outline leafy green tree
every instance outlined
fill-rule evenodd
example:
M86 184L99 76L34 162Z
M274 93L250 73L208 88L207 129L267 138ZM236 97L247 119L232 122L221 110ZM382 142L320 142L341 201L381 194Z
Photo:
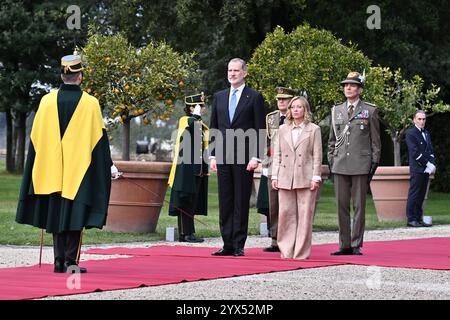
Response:
M348 0L333 1L317 0L307 0L301 19L310 23L311 25L329 30L346 41L351 41L358 44L359 48L374 61L374 65L388 66L392 69L400 68L406 77L411 78L417 74L421 75L427 85L434 83L443 89L441 93L445 101L450 101L450 62L447 55L450 50L450 38L448 34L450 27L450 7L447 0L428 1L424 0L411 1L405 0L364 0L360 1ZM381 29L368 29L366 23L371 14L366 12L369 5L376 5L380 8L381 18Z
M429 113L429 115L450 111L450 105L442 102L439 98L440 88L432 83L431 88L425 90L424 85L424 81L418 74L409 79L404 79L400 69L393 71L389 68L377 67L372 67L367 77L366 96L371 101L377 105L380 113L380 120L386 128L392 140L394 147L394 162L395 166L401 166L401 142L407 128L412 125L412 117L415 111L419 110L423 110Z
M184 96L186 91L191 92L195 88L200 86L196 64L193 54L179 54L165 43L151 43L138 49L130 44L122 33L111 36L92 34L82 51L87 67L85 71L85 79L83 83L85 90L98 98L108 118L115 119L109 128L114 128L121 122L124 126L122 144L122 156L123 160L129 160L130 120L136 117L142 117L145 124L150 124L154 119L168 120L175 107L175 102Z
M340 83L350 71L368 69L370 65L370 60L352 44L345 45L331 33L325 30L318 30L306 24L300 26L290 33L286 33L283 28L277 27L272 33L268 34L266 38L255 50L248 67L250 85L260 91L273 109L276 105L274 91L277 84L306 91L314 113L315 121L319 122L328 115L332 105L342 100L342 88Z
M26 118L37 106L42 95L59 82L58 74L59 66L59 60L66 48L72 45L72 33L66 27L66 5L56 2L21 0L23 1L3 0L0 5L0 112L5 112L7 127L7 171L19 173L23 171L26 135Z

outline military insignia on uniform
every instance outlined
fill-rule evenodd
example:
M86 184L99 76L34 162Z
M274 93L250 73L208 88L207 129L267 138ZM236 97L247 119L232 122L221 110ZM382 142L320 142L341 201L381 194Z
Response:
M363 110L355 116L355 119L367 119L369 118L369 114L368 110Z
M337 120L342 120L343 118L342 113L339 112L337 115Z

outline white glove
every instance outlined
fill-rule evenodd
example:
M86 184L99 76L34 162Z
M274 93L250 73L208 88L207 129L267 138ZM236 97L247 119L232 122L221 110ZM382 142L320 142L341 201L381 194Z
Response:
M111 176L113 180L118 179L122 174L122 173L118 171L117 167L114 165L112 165L111 168Z
M430 174L435 172L436 170L436 166L430 162L427 162L427 169L429 169L430 173Z
M201 106L198 104L197 104L194 109L193 113L191 114L201 116Z
M269 169L267 168L263 168L262 171L262 175L268 177Z
M431 174L432 172L432 170L428 167L427 166L424 172L425 173Z

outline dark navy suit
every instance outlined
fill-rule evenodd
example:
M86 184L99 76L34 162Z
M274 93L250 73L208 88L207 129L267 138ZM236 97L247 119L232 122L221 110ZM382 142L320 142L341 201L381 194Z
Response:
M424 137L420 129L414 126L406 131L405 139L407 145L410 170L410 185L407 203L407 207L406 211L408 222L416 221L421 223L423 215L423 204L428 186L429 174L424 172L428 162L435 164L435 157L429 132L425 129L423 129Z
M219 223L225 251L243 249L247 238L249 211L249 203L252 187L253 173L246 170L248 162L253 158L262 158L261 154L265 141L259 137L260 131L265 134L265 109L263 96L258 92L245 85L232 120L229 119L229 103L230 89L222 90L214 95L211 118L210 131L219 130L223 137L223 145L216 145L216 148L211 148L211 155L216 157L217 161L218 188L219 194ZM233 132L240 131L245 132L254 132L256 140L251 142L247 139L240 141L234 137L227 137L227 131ZM263 145L260 149L260 141Z

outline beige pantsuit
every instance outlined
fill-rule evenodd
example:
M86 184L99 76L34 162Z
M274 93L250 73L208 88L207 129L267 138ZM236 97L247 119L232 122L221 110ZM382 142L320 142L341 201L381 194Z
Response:
M272 169L272 179L278 180L279 210L277 242L280 249L282 258L305 259L309 257L311 249L312 229L317 190L313 191L310 190L312 178L321 177L322 148L320 127L312 123L307 123L294 143L292 139L293 124L286 124L281 126L276 139L274 151L274 159Z
M312 234L313 220L316 198L316 194L317 190L312 191L308 188L297 189L289 190L279 189L280 208L278 225L279 229L277 241L280 249L282 258L306 259L310 256L312 240Z

